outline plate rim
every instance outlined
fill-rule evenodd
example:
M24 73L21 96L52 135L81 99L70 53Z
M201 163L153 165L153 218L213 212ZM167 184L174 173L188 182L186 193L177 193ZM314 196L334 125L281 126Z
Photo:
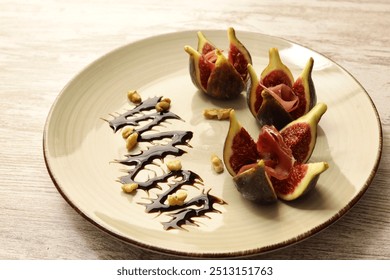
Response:
M44 162L49 175L57 190L67 203L82 217L102 231L127 244L133 245L139 248L171 256L194 258L236 258L253 256L271 252L303 241L315 235L336 222L350 210L360 200L371 184L378 170L382 155L383 145L383 131L379 113L370 95L360 82L345 68L327 56L309 47L291 40L276 36L257 32L236 29L236 33L245 33L246 36L264 36L275 40L284 41L304 48L322 56L331 62L342 70L353 79L356 84L361 88L367 97L375 115L379 132L378 138L379 144L374 166L372 168L369 176L362 187L350 201L341 209L324 222L313 228L304 232L304 233L277 243L248 250L239 250L232 252L206 252L202 253L192 252L184 252L148 244L123 236L112 231L97 222L85 213L66 195L54 173L51 167L48 148L49 143L48 136L48 129L52 115L61 97L65 94L68 87L83 73L96 64L102 61L107 57L123 49L131 47L132 45L169 36L178 36L191 33L195 34L199 30L190 29L181 31L162 33L135 40L115 48L92 61L85 66L75 74L71 78L57 95L51 106L44 125L42 142ZM220 29L202 29L202 32L226 32L226 30Z

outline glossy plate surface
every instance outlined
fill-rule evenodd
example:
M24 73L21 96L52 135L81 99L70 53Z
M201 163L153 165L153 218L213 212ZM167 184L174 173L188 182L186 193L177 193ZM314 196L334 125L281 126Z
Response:
M330 167L321 177L315 190L298 200L290 203L279 202L269 206L258 206L244 200L236 190L228 172L218 175L211 170L210 153L215 153L222 158L222 150L229 123L225 121L215 121L205 120L202 113L205 108L216 107L232 107L236 109L237 117L253 137L257 138L258 128L247 107L244 95L234 102L218 102L207 98L194 87L189 76L188 56L183 49L186 44L196 47L197 39L195 30L153 37L124 46L109 53L91 64L74 78L64 89L55 102L48 117L44 133L44 155L49 172L58 190L72 207L90 222L112 235L132 244L164 253L192 257L230 257L245 256L284 247L311 236L334 222L355 204L371 183L379 163L382 147L382 136L380 122L377 112L369 96L360 84L346 71L322 55L301 46L282 39L255 33L237 31L236 35L251 53L254 67L259 74L267 64L269 47L277 47L284 62L297 78L310 56L314 58L313 78L316 88L318 102L325 102L329 108L320 122L317 144L310 161L327 161ZM127 100L126 92L135 88L144 100L149 97L162 96L169 97L172 101L171 110L185 121L170 120L166 125L193 131L194 135L190 142L192 148L186 147L187 153L180 157L184 168L193 170L203 178L205 185L213 195L223 198L228 204L215 206L222 212L208 214L209 218L198 218L198 226L184 226L185 230L164 230L161 223L167 220L168 216L145 213L145 207L139 204L147 194L139 190L134 196L122 193L121 186L116 180L122 174L123 166L112 161L124 158L126 151L120 132L115 134L103 119L111 119L109 113L122 112L133 107ZM218 47L228 48L226 31L204 31L205 35Z

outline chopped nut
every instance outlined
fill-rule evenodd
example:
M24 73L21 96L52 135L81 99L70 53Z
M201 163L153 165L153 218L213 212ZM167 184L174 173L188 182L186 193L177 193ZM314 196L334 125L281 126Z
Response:
M158 102L155 107L155 109L159 112L168 111L170 107L170 103L166 101L163 100L163 101Z
M123 184L122 186L122 190L126 193L130 193L137 189L138 188L138 184L136 183L131 183L127 184Z
M126 147L128 151L132 150L136 145L138 143L137 138L138 140L138 133L136 132L134 132L128 136L126 140Z
M142 100L140 96L136 90L130 90L129 92L128 90L127 96L130 102L131 101L133 103L137 104L141 102Z
M171 206L180 205L178 206L183 205L184 202L187 197L187 192L184 190L178 190L177 192L171 195L168 195L167 200L169 205Z
M166 163L167 166L170 171L177 171L182 169L182 165L180 160L176 159L177 160L172 160Z
M126 139L134 132L134 129L132 127L129 126L125 127L122 131L122 136L125 140Z
M230 111L233 109L231 108L222 108L224 109L216 108L213 108L209 109L205 109L203 113L204 117L207 119L215 119L222 120L229 119Z
M171 99L169 98L164 98L160 101L168 102L167 103L171 104Z
M215 172L220 173L222 173L224 170L224 166L222 161L217 155L213 154L212 153L211 160L212 166Z

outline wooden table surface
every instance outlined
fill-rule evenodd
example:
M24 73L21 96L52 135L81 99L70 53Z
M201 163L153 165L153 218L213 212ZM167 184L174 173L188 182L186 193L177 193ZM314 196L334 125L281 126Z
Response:
M172 257L146 251L124 243L99 230L74 211L60 195L50 178L44 162L42 147L43 130L47 115L55 99L66 83L88 64L117 47L158 34L187 30L224 29L232 25L237 30L257 32L285 38L313 49L335 61L350 72L366 89L376 106L380 116L383 130L383 152L378 171L371 185L358 203L344 216L334 224L312 237L283 249L249 258L254 259L390 259L390 158L389 154L390 116L389 111L390 99L390 0L365 1L361 0L327 1L298 0L292 1L251 0L235 1L228 0L218 1L147 0L141 1L124 0L108 1L71 0L67 1L52 0L40 1L0 0L0 192L0 259L168 259Z

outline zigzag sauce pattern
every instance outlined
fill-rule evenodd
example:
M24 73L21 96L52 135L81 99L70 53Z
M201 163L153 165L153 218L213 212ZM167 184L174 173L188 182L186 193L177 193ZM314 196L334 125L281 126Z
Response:
M127 175L120 177L119 180L122 184L137 183L139 188L147 192L152 189L163 190L159 184L164 183L168 185L168 189L158 194L156 198L147 197L150 203L139 203L144 205L146 213L166 213L171 217L170 221L162 223L165 230L174 229L182 229L182 225L197 225L193 218L198 217L207 217L207 213L220 211L214 208L214 204L226 204L223 200L212 195L204 189L203 182L200 176L191 170L183 170L171 171L162 175L156 176L143 181L135 180L138 174L149 164L156 164L152 162L157 159L163 160L167 155L180 156L187 152L176 146L184 145L190 147L189 142L193 136L192 131L165 131L154 133L149 133L152 129L168 119L176 119L181 120L181 118L169 111L157 112L153 110L162 97L154 97L146 100L127 112L116 116L108 123L114 132L126 126L133 126L138 134L137 142L147 142L153 145L147 149L142 151L137 154L127 154L124 159L115 161L119 163L131 167L127 171ZM165 203L169 195L174 193L185 185L199 189L199 194L193 197L181 205L172 206ZM156 143L157 140L164 140L168 140L166 144ZM146 125L140 126L140 122L149 121Z

